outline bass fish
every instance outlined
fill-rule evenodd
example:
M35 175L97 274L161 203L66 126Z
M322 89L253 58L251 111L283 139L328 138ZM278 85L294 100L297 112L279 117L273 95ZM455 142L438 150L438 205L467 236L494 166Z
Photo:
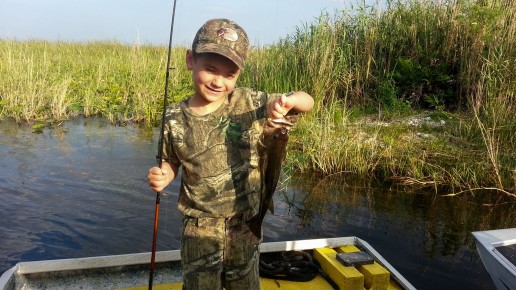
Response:
M290 115L285 117L287 119L280 119L274 120L268 119L265 124L258 144L259 166L261 182L260 189L260 201L258 213L247 222L251 231L257 238L261 239L261 233L262 223L267 210L274 214L274 207L272 197L276 189L279 179L283 162L286 156L286 148L288 140L288 133L297 119L297 115Z

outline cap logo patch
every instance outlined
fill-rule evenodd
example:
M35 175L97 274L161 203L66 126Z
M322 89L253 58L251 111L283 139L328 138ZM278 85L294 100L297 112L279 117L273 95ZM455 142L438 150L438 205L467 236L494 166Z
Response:
M220 37L221 37L226 40L234 42L235 41L238 39L238 35L236 31L231 28L219 28L221 29L217 30L217 36Z

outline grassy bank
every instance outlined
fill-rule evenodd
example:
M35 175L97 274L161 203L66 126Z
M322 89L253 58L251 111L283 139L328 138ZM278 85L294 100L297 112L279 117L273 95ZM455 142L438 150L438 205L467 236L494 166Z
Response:
M516 166L514 133L516 124L515 74L515 56L516 6L506 1L408 1L403 3L390 1L383 8L359 6L355 9L321 16L316 22L307 24L275 45L253 50L239 84L270 92L304 90L316 97L316 108L297 125L290 143L288 167L292 170L316 172L326 175L344 172L382 179L389 179L416 186L445 186L455 192L470 188L490 188L506 194L513 194L516 187ZM80 115L102 115L114 122L141 122L155 125L159 120L163 95L166 52L164 47L130 46L113 43L74 43L22 42L0 40L0 118L13 118L19 121L52 120ZM190 75L184 65L185 48L175 48L173 52L170 94L172 100L182 99L191 93Z
M505 1L389 1L384 8L359 6L352 11L321 16L317 22L305 26L273 47L257 51L254 57L260 61L251 62L248 85L264 84L273 90L280 91L302 88L311 91L317 98L316 110L307 118L299 130L293 168L310 171L320 171L326 174L345 172L384 179L394 179L410 185L439 187L444 185L454 192L467 188L491 188L507 194L513 194L516 186L515 134L516 130L515 59L516 4ZM410 120L409 115L418 117Z
M0 40L0 97L0 117L9 117L19 121L27 121L68 118L80 115L90 116L102 115L114 122L136 122L147 121L151 123L159 120L165 79L166 49L162 47L142 46L129 46L118 43L52 43L41 41L20 42L5 40ZM173 88L171 94L178 98L186 96L189 92L189 75L185 68L171 71L170 85ZM183 68L185 49L177 48L173 51L172 66Z

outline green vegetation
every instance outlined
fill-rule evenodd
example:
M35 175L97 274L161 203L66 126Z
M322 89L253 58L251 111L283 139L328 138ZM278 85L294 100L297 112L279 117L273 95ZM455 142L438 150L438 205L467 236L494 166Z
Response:
M20 42L4 40L0 40L0 118L10 117L18 121L33 121L39 119L65 119L82 114L86 116L101 115L114 122L137 122L146 121L150 123L158 121L161 113L165 76L166 48L146 46L127 46L117 43L52 43L41 41ZM190 74L185 69L171 70L170 86L172 90L169 94L177 99L183 98L192 92L189 87ZM185 49L178 48L173 51L172 67L183 68Z
M382 179L394 179L405 184L421 186L447 186L452 193L466 189L490 187L513 196L516 187L515 128L516 124L515 59L516 4L503 1L408 1L404 2L389 1L383 11L376 7L360 7L352 11L345 11L334 16L322 15L317 22L306 26L273 47L256 51L246 81L247 85L263 84L265 90L278 91L305 89L317 97L317 105L314 111L298 126L289 159L293 168L304 171L318 171L326 175L342 171Z
M360 6L350 11L336 11L334 15L324 14L315 23L307 24L275 45L253 49L239 84L270 92L304 90L316 97L316 108L303 118L293 132L290 144L288 168L295 171L316 172L326 175L344 172L384 180L393 180L409 185L445 189L455 193L466 189L489 188L515 197L516 182L515 133L516 120L515 73L516 5L510 1L491 0L437 1L409 0L405 2L389 1L383 8ZM79 115L102 115L114 122L140 122L155 126L159 121L162 103L166 57L166 47L128 46L115 43L51 43L39 41L23 42L0 40L0 118L13 118L18 121L59 120ZM181 99L191 94L190 75L184 64L185 48L175 48L173 52L170 91L171 101Z

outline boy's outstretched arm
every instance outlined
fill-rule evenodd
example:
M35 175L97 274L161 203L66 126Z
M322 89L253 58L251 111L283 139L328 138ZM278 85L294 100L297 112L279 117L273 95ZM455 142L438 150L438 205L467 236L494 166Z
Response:
M312 97L308 94L302 91L298 91L288 96L286 95L282 95L273 101L268 104L268 112L270 117L274 119L282 118L292 109L297 112L301 113L310 111L314 105L314 101Z
M162 168L157 167L153 167L148 170L148 177L147 175L149 185L152 190L156 192L161 192L177 175L178 171L178 167L174 165L167 162L163 161L161 167Z

